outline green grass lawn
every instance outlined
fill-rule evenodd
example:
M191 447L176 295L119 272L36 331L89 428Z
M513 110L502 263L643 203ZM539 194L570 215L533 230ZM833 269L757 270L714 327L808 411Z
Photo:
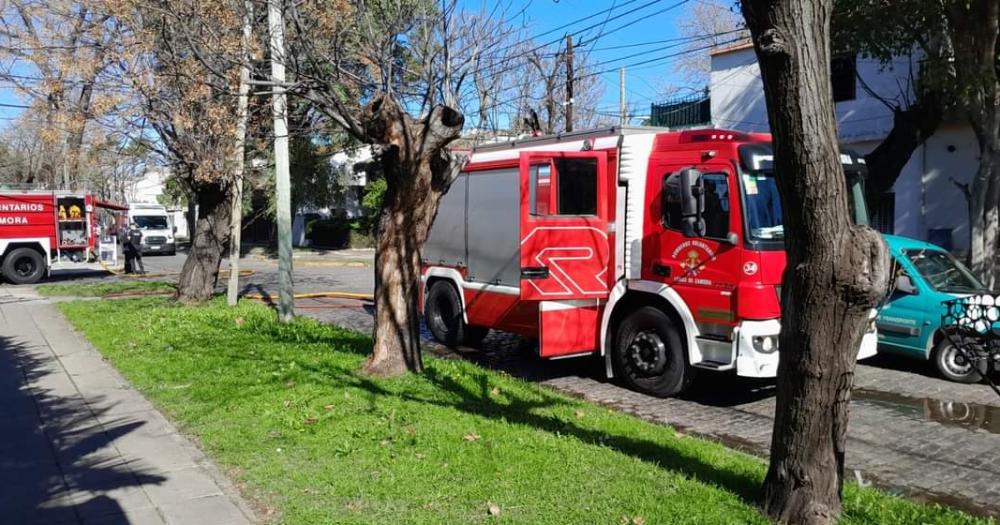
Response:
M120 281L84 284L42 284L35 287L41 295L50 296L93 297L100 297L117 294L154 294L171 293L176 290L176 284L158 281L127 280L129 281Z
M180 307L162 297L113 301L60 303L65 314L124 375L187 433L196 436L204 448L260 507L273 510L274 522L301 524L351 523L690 524L767 523L753 504L766 467L759 459L597 406L463 361L427 358L427 374L375 381L355 373L371 343L367 336L304 319L283 326L266 307L246 303L232 310L218 302L199 308ZM914 524L919 523L987 523L949 509L919 504L853 485L848 487L844 523Z

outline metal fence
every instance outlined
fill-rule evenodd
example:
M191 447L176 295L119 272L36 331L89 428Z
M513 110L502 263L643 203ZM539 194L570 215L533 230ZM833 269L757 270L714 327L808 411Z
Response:
M711 120L710 98L707 93L675 98L662 102L651 104L651 125L659 127L681 128L709 124Z

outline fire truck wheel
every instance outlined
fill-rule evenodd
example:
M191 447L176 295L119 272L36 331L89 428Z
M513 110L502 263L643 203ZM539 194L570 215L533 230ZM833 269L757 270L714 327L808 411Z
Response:
M933 360L939 372L944 378L954 382L965 383L978 383L982 378L980 374L975 368L975 364L968 361L963 353L951 343L952 342L945 336L935 347L933 353Z
M17 248L8 253L4 258L2 268L3 277L9 282L13 284L32 284L38 282L43 276L45 272L45 266L43 258L41 254L35 250L30 248Z
M693 374L684 357L681 337L670 318L661 310L652 306L644 306L629 314L619 326L615 340L614 355L614 363L620 375L630 388L659 397L667 397L680 393L690 384Z
M468 325L464 322L462 304L458 292L453 285L445 281L438 281L432 285L425 302L424 319L435 340L445 345L452 347L461 345L474 346L480 342L489 332L489 328Z

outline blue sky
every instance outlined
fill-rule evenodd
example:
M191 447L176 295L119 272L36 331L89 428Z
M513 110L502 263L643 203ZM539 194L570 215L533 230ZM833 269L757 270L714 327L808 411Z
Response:
M539 37L540 42L551 41L568 32L573 33L575 42L591 42L577 50L578 54L589 54L592 63L602 63L597 70L613 70L598 76L604 86L604 94L598 109L617 114L619 102L619 75L617 68L657 58L678 51L683 48L662 49L671 43L659 43L642 46L634 45L680 37L676 24L698 0L684 1L678 0L512 0L512 11L518 11L520 6L526 6L524 16L516 21L524 25L527 35L540 35L573 21L615 7L612 11ZM676 73L670 60L666 59L651 63L626 67L626 96L634 114L648 115L650 102L659 99L665 88L672 87L703 88L686 84L682 76ZM481 0L461 0L460 5L468 10L479 10L481 6L494 4ZM599 26L581 33L576 33L594 24ZM607 18L623 16L603 23ZM649 53L623 58L645 52ZM624 14L635 9L634 13Z
M670 43L662 43L640 46L635 44L678 38L677 23L698 0L511 0L513 12L524 6L524 14L515 21L524 26L526 33L533 36L545 34L537 39L541 42L553 41L571 31L577 42L583 41L588 43L577 49L577 54L589 54L592 63L600 63L598 70L612 70L599 76L604 87L604 95L597 109L611 113L617 112L619 92L617 67L645 61L678 51L680 48L661 50ZM626 68L627 97L635 115L648 115L650 102L657 100L666 86L685 86L683 79L673 69L670 59ZM0 85L0 104L16 104L23 103L8 85ZM0 128L7 126L23 110L0 106ZM493 2L481 0L460 0L460 7L477 12L483 5L492 6ZM547 32L570 22L612 7L616 9L551 33ZM615 60L624 57L658 49L662 51ZM599 25L587 31L579 31L593 24ZM688 84L687 88L701 88ZM634 13L624 14L636 8ZM606 19L625 15L613 20Z

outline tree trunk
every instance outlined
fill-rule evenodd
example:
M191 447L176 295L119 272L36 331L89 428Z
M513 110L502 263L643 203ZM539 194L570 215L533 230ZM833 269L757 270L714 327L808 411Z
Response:
M762 76L774 143L776 172L783 207L787 257L782 294L782 329L779 337L780 359L777 375L777 402L769 468L763 487L765 512L780 523L813 524L835 524L840 513L848 411L857 352L874 305L883 297L888 283L888 254L879 234L869 228L854 225L849 214L845 181L839 158L837 134L829 75L830 59L829 27L834 0L742 0L742 8L751 32Z
M93 81L88 81L82 85L76 109L78 121L74 121L70 127L70 131L67 141L67 176L70 182L69 189L75 189L81 179L79 170L81 153L86 124L90 116L90 109L93 92Z
M227 305L234 306L238 303L242 221L244 172L245 166L245 146L248 123L248 112L251 66L250 48L252 35L253 5L251 1L247 0L244 5L241 46L241 63L238 89L236 134L233 152L233 173L230 221L229 279L227 285Z
M1000 286L1000 214L1000 140L994 138L985 144L981 142L980 155L980 163L970 189L969 207L970 225L969 229L970 241L970 267L979 276L987 287L994 289Z
M915 150L923 144L936 131L943 119L943 104L937 93L925 90L917 101L905 109L897 107L894 111L893 127L889 133L875 149L865 157L869 173L867 185L867 201L872 214L877 213L881 195L892 190L896 181Z
M375 275L375 318L373 351L361 370L366 374L378 376L394 376L410 371L422 371L419 330L420 250L428 235L441 199L464 164L465 158L453 155L444 148L460 134L464 121L462 114L445 106L437 106L422 120L416 121L405 112L400 104L389 96L381 95L365 108L365 134L377 145L387 187L379 220Z
M420 313L418 309L420 269L420 255L418 235L408 216L410 210L428 206L426 202L412 202L412 208L404 207L403 201L418 200L426 201L427 197L401 200L397 198L398 204L387 205L380 214L375 272L375 324L373 336L374 343L373 352L363 368L366 374L381 376L397 376L407 371L422 372L422 361L420 351L419 318Z
M211 299L217 282L221 260L229 234L230 198L227 185L221 182L197 184L195 191L199 211L191 241L189 253L182 268L178 284L178 301L187 304L196 304L205 302Z

